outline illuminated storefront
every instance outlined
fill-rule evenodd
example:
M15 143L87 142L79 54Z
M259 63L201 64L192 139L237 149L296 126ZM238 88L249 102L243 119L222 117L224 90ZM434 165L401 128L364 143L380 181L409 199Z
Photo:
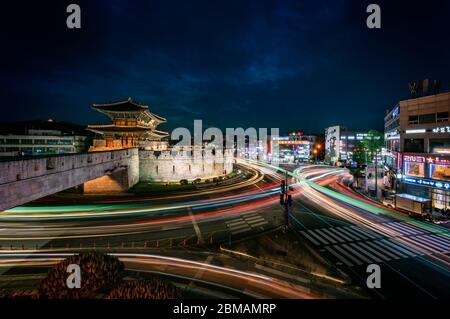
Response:
M310 159L311 155L311 149L313 145L312 141L307 140L300 132L288 134L290 136L285 136L273 137L271 142L272 142L271 148L273 148L275 142L278 147L280 159L281 162L306 162Z
M422 188L429 198L431 198L433 207L440 209L450 209L450 157L440 156L427 156L411 154L405 154L403 158L403 173L402 182L406 184Z

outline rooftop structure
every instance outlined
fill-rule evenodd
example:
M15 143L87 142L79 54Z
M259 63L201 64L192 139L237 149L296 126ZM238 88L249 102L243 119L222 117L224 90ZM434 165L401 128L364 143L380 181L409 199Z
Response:
M94 104L92 108L110 117L113 123L104 125L89 125L87 129L103 137L103 139L94 141L94 147L97 148L115 149L120 148L134 147L138 146L138 142L146 140L151 141L158 141L168 136L167 132L160 131L156 129L158 125L166 122L166 119L150 112L148 106L139 104L129 98L128 100L105 104Z

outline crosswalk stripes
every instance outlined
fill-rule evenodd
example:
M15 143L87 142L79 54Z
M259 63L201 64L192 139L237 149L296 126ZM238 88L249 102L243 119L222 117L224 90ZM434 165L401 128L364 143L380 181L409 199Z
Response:
M403 245L387 240L383 240L379 241L375 241L355 242L351 243L326 246L325 249L337 258L341 262L350 267L373 263L386 262L393 260L397 260L415 256L420 253L416 251L416 255L409 250L407 250ZM389 245L389 249L385 248Z
M331 253L333 255L339 260L345 264L350 267L353 267L354 265L344 257L328 246L326 246L325 249Z
M450 237L443 234L431 233L414 226L409 225L403 222L390 222L378 224L384 226L373 231L360 228L356 226L340 226L306 230L300 231L303 236L315 245L322 247L341 262L350 267L377 262L383 262L439 253L450 254Z
M355 243L351 243L353 244L350 244L355 251L359 251L363 254L369 258L367 262L366 263L376 262L380 262L383 260L378 257L374 255L370 252L365 250L361 247L355 244Z
M410 250L405 247L397 245L390 241L386 239L381 240L381 242L385 244L387 246L393 247L397 253L398 255L398 252L402 252L406 254L410 257L415 257L418 255L420 255L419 252L414 251Z
M366 234L362 231L353 226L340 226L342 227L326 228L322 228L318 229L301 231L302 234L309 239L316 245L324 245L354 241L367 240L376 238L381 236L370 233ZM314 238L311 240L310 238Z
M257 214L252 214L248 215L242 215L237 218L234 218L225 222L230 232L234 235L250 231L254 229L262 226L268 224L268 221L263 217Z

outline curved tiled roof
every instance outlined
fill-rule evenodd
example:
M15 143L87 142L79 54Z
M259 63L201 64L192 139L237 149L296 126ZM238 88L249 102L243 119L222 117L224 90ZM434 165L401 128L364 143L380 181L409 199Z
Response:
M93 104L93 108L100 110L114 112L126 112L141 111L148 110L148 106L139 104L135 102L130 98L128 100L102 104Z

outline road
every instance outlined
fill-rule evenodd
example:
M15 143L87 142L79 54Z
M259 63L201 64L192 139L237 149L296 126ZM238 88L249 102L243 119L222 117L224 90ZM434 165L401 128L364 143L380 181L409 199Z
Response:
M124 263L126 270L140 272L156 274L163 274L164 276L187 282L186 288L190 290L198 290L211 287L215 288L207 292L216 294L221 291L226 291L220 293L230 297L243 296L255 298L276 298L309 299L319 297L309 292L308 288L262 274L225 267L215 265L211 263L212 255L208 256L205 261L196 261L176 257L150 254L128 253L110 253ZM61 261L72 254L68 253L46 253L24 254L17 253L0 255L0 269L14 267L48 267Z
M281 210L277 203L278 199L279 183L283 176L269 169L254 169L250 164L242 168L249 172L249 177L242 181L228 185L223 185L213 188L200 188L196 191L148 197L142 196L111 198L103 198L97 202L91 203L61 204L45 201L37 205L19 207L0 213L0 245L5 249L9 247L24 247L29 249L47 247L79 247L94 246L98 247L137 246L171 246L196 244L202 242L214 243L225 240L232 240L277 227L282 221L280 217Z
M334 261L345 271L365 285L367 275L367 264L377 264L381 266L382 282L381 289L372 290L375 295L381 298L446 298L450 297L450 234L447 229L427 222L414 219L369 201L350 190L342 181L349 178L349 171L339 168L314 166L296 169L291 175L298 177L300 182L300 191L294 198L293 226L304 239L323 255Z
M279 183L284 177L283 169L259 162L249 161L243 163L247 169L254 172L251 182L240 185L228 185L211 193L207 190L186 194L177 194L170 197L136 200L116 200L90 205L75 205L56 208L42 207L20 208L0 214L0 242L3 246L2 257L9 253L18 254L17 250L10 251L7 246L12 242L32 249L35 245L44 246L50 251L57 246L66 249L89 246L114 248L118 250L131 247L188 246L201 242L213 243L250 237L277 226L284 222L278 202ZM317 252L348 274L360 285L364 287L368 275L367 265L376 263L381 267L382 287L371 291L373 298L450 298L450 257L450 235L448 230L439 226L411 218L367 200L351 190L345 182L350 178L348 171L339 168L322 166L292 167L286 172L293 187L293 211L291 228ZM239 277L230 278L230 267L222 267L222 274L208 270L210 283L222 284L224 278L229 278L231 286L241 291L255 291L247 287L239 287ZM164 271L187 277L196 275L189 272L188 259L184 259L183 264L174 263ZM150 257L136 256L126 262L138 262L138 268L144 265L154 271L159 262L147 262ZM283 284L272 295L295 297L295 293L286 288L285 284L291 280L283 280ZM264 284L256 281L246 279L247 284L254 284L261 297ZM253 269L247 273L257 274L258 270ZM278 276L268 276L274 280Z

